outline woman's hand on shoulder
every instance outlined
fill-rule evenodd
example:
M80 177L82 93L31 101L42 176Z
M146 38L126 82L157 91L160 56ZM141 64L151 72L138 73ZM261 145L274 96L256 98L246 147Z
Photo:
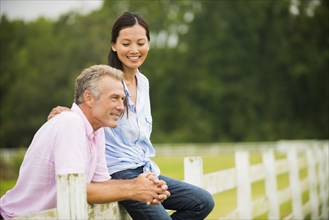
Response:
M66 107L60 106L56 106L58 107L53 108L51 112L49 114L47 118L47 120L51 120L50 119L64 111L71 111L71 109Z

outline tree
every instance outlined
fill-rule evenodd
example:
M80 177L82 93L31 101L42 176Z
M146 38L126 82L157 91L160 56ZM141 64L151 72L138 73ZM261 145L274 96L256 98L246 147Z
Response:
M328 18L329 5L328 1L302 0L299 5L291 5L292 1L260 0L243 1L239 0L204 1L200 0L136 1L123 1L107 0L102 8L88 15L81 15L76 12L69 12L54 22L41 18L32 22L12 21L3 16L0 21L0 41L1 45L0 76L1 93L0 126L1 147L27 146L38 128L45 122L48 114L52 108L58 105L70 106L72 102L74 81L82 69L94 64L107 63L107 56L110 45L110 31L114 20L126 10L140 13L149 24L151 32L151 48L148 59L140 70L149 78L153 119L153 130L152 139L153 143L174 142L260 141L283 139L329 139L328 72Z

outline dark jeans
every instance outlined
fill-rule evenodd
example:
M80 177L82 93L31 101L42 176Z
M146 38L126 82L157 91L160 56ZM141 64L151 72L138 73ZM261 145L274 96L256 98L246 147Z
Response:
M134 220L169 220L173 219L182 220L200 220L205 218L211 212L214 207L214 200L209 192L199 187L180 181L160 175L159 179L163 180L167 183L171 196L160 205L147 206L146 203L132 200L126 200L120 202L126 209L130 215ZM115 179L131 179L136 177L143 172L143 167L138 167L140 168L121 171L111 175ZM175 211L170 217L166 209L173 210Z

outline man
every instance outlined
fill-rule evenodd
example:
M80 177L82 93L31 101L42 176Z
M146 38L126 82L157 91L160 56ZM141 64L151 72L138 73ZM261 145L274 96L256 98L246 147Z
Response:
M123 74L120 70L104 65L96 65L84 70L78 77L76 81L74 102L70 111L65 112L45 123L35 135L27 151L22 164L16 186L5 194L0 200L0 214L4 219L37 212L56 207L56 182L55 178L58 174L81 173L86 174L87 188L87 199L89 203L103 203L131 199L158 205L169 196L165 182L159 180L150 173L145 173L132 180L111 180L106 166L104 145L104 135L102 127L115 127L125 108L124 104L125 96L122 82Z

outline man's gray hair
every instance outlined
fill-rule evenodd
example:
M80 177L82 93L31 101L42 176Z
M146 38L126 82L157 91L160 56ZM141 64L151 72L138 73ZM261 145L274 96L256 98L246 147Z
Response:
M77 78L75 84L75 89L74 102L79 105L80 104L84 102L83 97L84 92L88 90L92 93L97 101L100 97L100 88L100 83L101 79L105 76L109 76L113 78L118 80L123 81L123 76L124 76L122 71L107 65L94 65L82 71L80 75Z

